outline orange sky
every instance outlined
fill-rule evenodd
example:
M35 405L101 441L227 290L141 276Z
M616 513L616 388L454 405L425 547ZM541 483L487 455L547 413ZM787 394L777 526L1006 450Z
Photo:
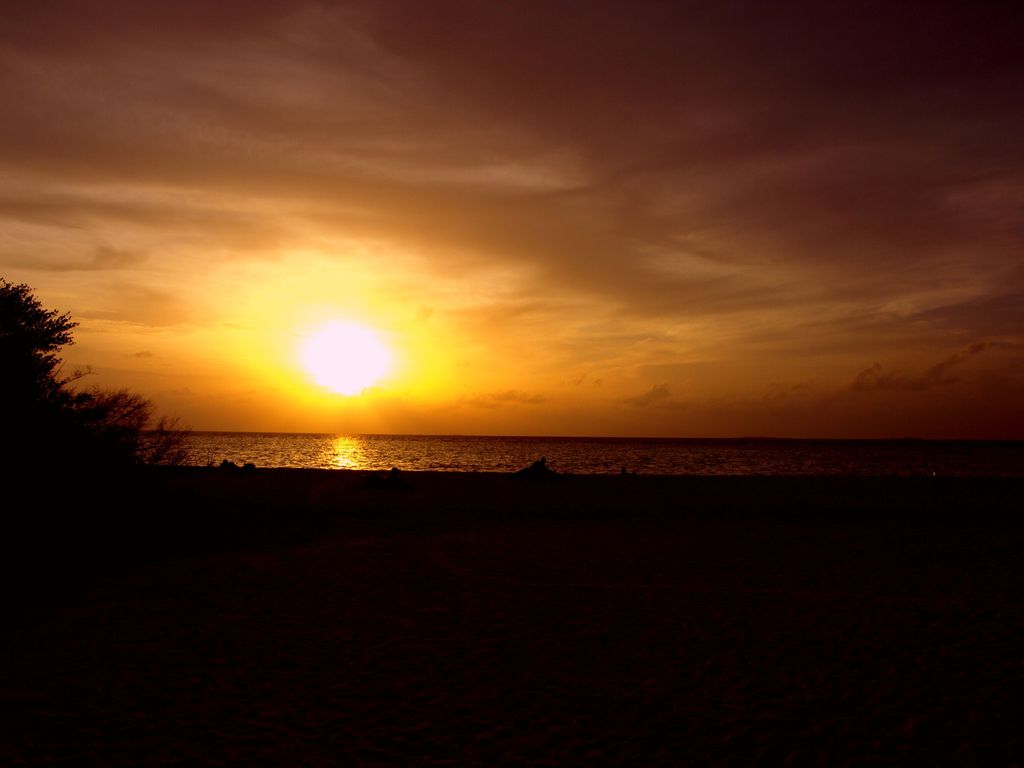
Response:
M137 389L196 429L491 434L1024 438L1024 99L1023 13L1019 3L727 3L195 2L120 4L84 1L22 4L4 10L0 48L0 277L30 284L46 306L70 312L80 324L67 363L95 369L90 384ZM301 344L315 328L332 319L372 326L395 352L394 372L359 396L346 398L317 386L298 363Z

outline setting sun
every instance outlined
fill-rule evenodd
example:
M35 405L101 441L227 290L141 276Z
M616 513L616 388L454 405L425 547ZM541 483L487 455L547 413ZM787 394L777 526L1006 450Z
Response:
M349 396L357 395L389 373L392 365L392 353L372 330L356 324L334 321L323 326L306 340L302 348L300 357L303 368L317 384L340 394Z

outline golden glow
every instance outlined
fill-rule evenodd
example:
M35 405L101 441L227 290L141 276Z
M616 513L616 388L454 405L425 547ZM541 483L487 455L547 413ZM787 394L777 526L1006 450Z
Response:
M359 469L365 465L366 459L364 454L362 440L356 437L346 436L338 436L333 443L333 458L332 465L339 469Z
M300 358L302 366L317 384L339 394L351 396L360 394L363 390L379 381L391 371L393 359L391 352L371 329L351 323L334 321L324 325L306 340L302 347Z

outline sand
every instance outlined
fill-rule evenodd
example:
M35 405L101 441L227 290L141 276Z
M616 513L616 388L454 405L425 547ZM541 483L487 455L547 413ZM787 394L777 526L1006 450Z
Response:
M407 489L371 489L359 472L261 471L244 474L183 470L158 474L159 499L150 499L150 522L111 538L109 528L81 543L102 556L92 569L80 552L73 572L49 560L51 579L14 588L0 676L0 762L4 765L686 765L1021 764L1024 744L1017 728L1024 687L1023 525L1016 511L1024 480L577 477L533 483L504 476L409 474ZM51 550L66 555L77 548L50 531Z

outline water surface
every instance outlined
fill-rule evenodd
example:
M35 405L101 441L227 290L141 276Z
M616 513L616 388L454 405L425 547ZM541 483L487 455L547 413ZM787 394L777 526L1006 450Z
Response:
M402 470L510 472L523 467L544 455L556 471L581 474L629 472L676 475L773 475L1024 476L1024 441L818 440L735 439L666 439L388 435L334 435L328 434L195 432L189 436L190 464L219 464L223 459L264 467L333 468L376 470L397 467Z

